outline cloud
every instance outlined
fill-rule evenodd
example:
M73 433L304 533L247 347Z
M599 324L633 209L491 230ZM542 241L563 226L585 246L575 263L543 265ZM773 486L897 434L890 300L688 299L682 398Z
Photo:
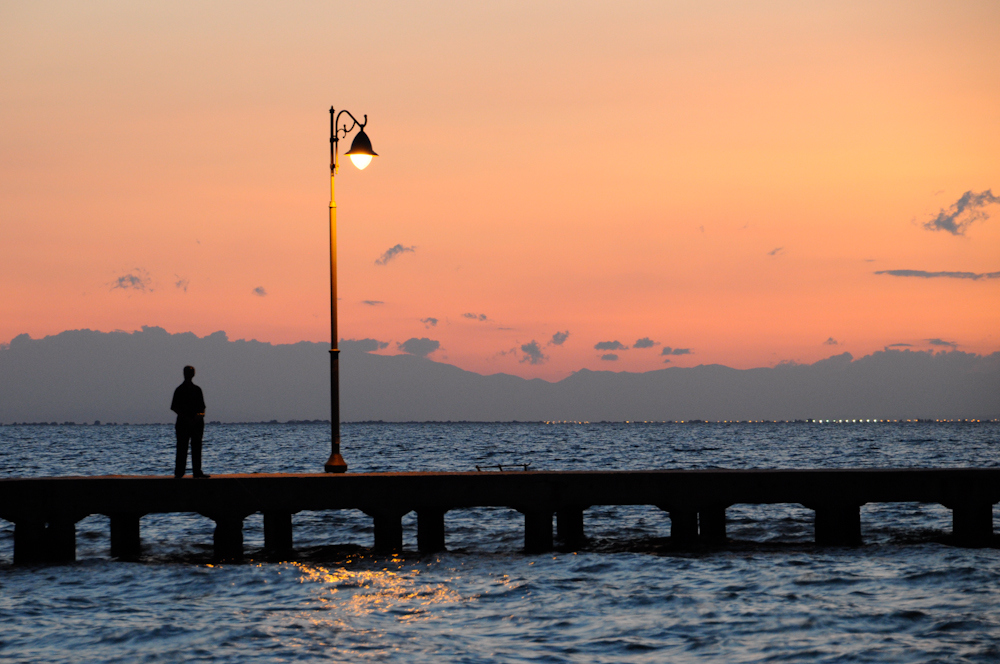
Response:
M912 347L913 345L914 344L904 343L894 343L888 345L887 348L904 347Z
M966 192L953 204L947 210L941 209L937 216L923 224L925 229L936 231L946 231L954 235L964 235L969 225L976 221L989 219L989 215L983 208L992 204L1000 203L1000 198L993 195L991 190L977 193L970 190Z
M768 256L775 256L781 254L783 251L783 247L778 247L774 249L767 253Z
M612 353L603 354L600 359L603 361L617 361L620 357L616 354Z
M437 318L431 317L420 319L420 322L424 324L428 329L437 325L439 321Z
M189 280L185 278L182 278L177 275L174 276L178 279L175 283L175 287L182 290L186 293L188 289L189 284Z
M407 247L400 244L397 244L384 252L380 257L375 260L375 265L385 265L399 254L407 252L415 252L416 248L415 246L411 246Z
M629 347L616 340L613 341L606 341L598 342L594 347L595 350L625 350ZM617 360L617 357L613 358Z
M665 358L663 361L663 363L669 363L672 361L668 358Z
M558 332L554 333L551 339L548 343L548 345L554 345L561 346L567 339L569 335L569 330L564 332Z
M339 343L339 349L343 352L370 352L384 349L388 346L388 342L384 342L371 338L363 339L341 339Z
M403 342L397 344L397 348L405 353L417 356L424 357L434 352L440 348L440 342L427 338L411 338Z
M838 345L838 341L833 338L834 337L830 337L822 344L826 345Z
M362 303L369 306L377 306L385 304L384 301L374 300L363 300Z
M659 342L654 341L647 337L639 339L634 343L633 348L639 349L642 348L649 348L659 344Z
M151 283L151 279L147 271L141 268L135 268L125 274L118 277L111 283L111 289L133 290L141 292L152 292Z
M885 274L898 277L937 278L948 278L977 280L982 279L995 279L1000 278L1000 272L980 273L967 272L947 271L932 272L920 270L905 270L887 270L874 272L874 274Z
M687 348L673 348L665 346L661 351L661 355L665 356L668 355L686 355L692 353L691 349Z
M531 342L521 345L520 348L524 355L520 361L521 363L540 364L544 363L549 358L542 353L539 343L533 339Z
M255 295L261 297L267 296L268 294L266 290L263 286L259 286L254 288L252 292Z
M462 316L468 319L480 321L487 321L488 319L487 314L463 313Z
M938 346L945 346L955 348L959 345L955 342L943 340L939 338L930 338L932 339L927 339L927 343L931 345Z

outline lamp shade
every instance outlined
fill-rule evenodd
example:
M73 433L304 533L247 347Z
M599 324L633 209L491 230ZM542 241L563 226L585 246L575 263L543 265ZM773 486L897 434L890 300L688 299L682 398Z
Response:
M345 153L359 169L364 169L371 161L372 157L379 156L373 150L370 140L363 130L359 130L352 143L350 150Z

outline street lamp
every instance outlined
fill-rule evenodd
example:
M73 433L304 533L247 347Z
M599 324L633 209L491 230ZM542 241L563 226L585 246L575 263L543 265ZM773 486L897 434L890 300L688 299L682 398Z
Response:
M336 206L335 199L335 176L338 170L338 146L341 136L345 138L356 127L360 128L347 154L358 169L364 169L377 154L373 151L370 140L364 131L367 121L367 114L362 121L358 121L349 111L341 110L338 114L332 106L330 112L330 140L331 156L330 167L331 183L330 210L330 269L331 347L330 351L331 367L331 454L324 466L325 472L336 473L346 472L347 465L340 452L339 358L337 320ZM351 119L352 124L339 127L340 117L345 114Z

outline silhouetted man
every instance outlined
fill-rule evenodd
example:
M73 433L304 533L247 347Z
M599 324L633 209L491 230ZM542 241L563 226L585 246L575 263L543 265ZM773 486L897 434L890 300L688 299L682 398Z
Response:
M184 382L176 388L172 399L171 410L178 414L175 427L177 440L175 469L174 476L179 479L185 474L188 446L190 442L192 462L192 474L194 478L206 478L210 476L202 472L201 463L202 439L203 439L205 406L202 390L192 382L195 372L194 366L185 366L183 370Z

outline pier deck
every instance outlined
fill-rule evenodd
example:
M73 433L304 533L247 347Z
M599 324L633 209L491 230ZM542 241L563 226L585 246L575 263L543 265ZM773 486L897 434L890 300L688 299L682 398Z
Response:
M305 510L359 509L374 519L374 547L383 550L399 549L402 542L401 516L416 511L418 548L425 552L445 549L445 513L452 509L489 506L508 507L525 514L525 551L540 552L553 547L553 515L561 538L568 547L584 542L584 511L592 505L653 505L669 513L672 541L681 545L695 542L722 543L726 540L726 507L737 504L794 503L815 511L815 539L821 545L860 545L860 507L867 503L901 502L938 503L952 510L954 542L964 546L983 546L993 542L992 505L1000 501L1000 469L873 469L589 471L433 472L348 474L234 474L201 479L148 476L115 476L0 479L0 518L15 523L14 559L16 564L75 560L75 523L88 515L101 514L111 518L111 555L128 559L140 553L140 519L144 514L172 512L199 513L215 521L215 554L221 559L243 556L242 522L257 511L264 515L265 548L278 552L292 549L292 514Z

